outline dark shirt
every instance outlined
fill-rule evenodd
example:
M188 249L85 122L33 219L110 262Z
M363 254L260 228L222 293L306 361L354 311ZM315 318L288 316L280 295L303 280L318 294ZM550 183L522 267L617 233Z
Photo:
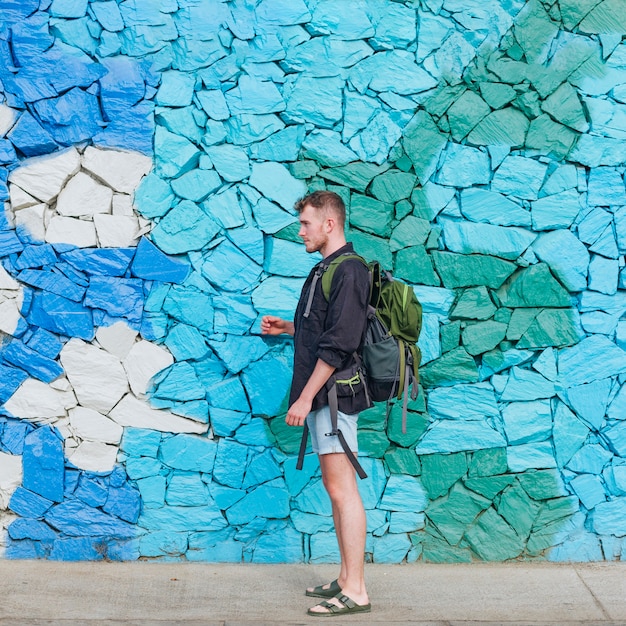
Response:
M347 252L353 252L352 244L348 243L314 267L304 283L294 319L294 368L289 402L290 406L297 400L312 374L318 358L340 371L355 363L354 352L359 350L363 342L366 330L370 283L367 267L358 259L347 258L338 265L333 276L328 303L324 297L321 278L316 282L309 318L303 317L306 307L315 272L322 263L327 265L336 257ZM353 394L338 398L339 410L352 415L369 407L369 403L363 385ZM313 401L312 410L317 410L329 404L326 388L322 388Z

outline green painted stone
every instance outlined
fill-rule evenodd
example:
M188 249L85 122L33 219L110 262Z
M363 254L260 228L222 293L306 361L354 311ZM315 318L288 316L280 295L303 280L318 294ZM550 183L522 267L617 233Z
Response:
M492 500L501 492L510 485L512 484L515 479L515 475L507 475L503 475L482 477L468 478L463 481L465 486L469 489L490 500Z
M480 146L495 145L507 145L513 147L522 147L525 142L526 136L529 126L529 122L526 116L520 111L512 107L506 108L494 111L486 117L472 130L467 139L467 143Z
M526 539L529 537L534 521L541 505L540 503L530 498L517 480L516 482L503 493L496 508L498 513L502 516L521 538Z
M387 417L386 412L386 405L383 403L375 403L371 408L367 409L359 414L358 425L359 428L383 431Z
M469 563L473 560L471 552L467 547L451 546L447 542L428 536L423 542L422 557L425 562L434 563Z
M490 106L494 109L500 109L517 97L517 92L509 85L501 83L491 82L482 82L478 84L482 96L489 106Z
M467 88L463 85L457 85L449 86L445 85L436 89L434 95L430 96L424 103L424 107L428 113L437 117L441 117L460 96Z
M518 349L533 349L549 347L562 347L576 344L585 337L581 328L577 312L573 309L545 309L536 316L517 344Z
M568 128L555 122L547 115L547 114L540 116L532 121L526 139L526 147L540 152L547 155L562 159L568 155L574 146L577 139L577 134Z
M430 232L427 240L425 246L427 250L435 250L439 248L439 240L441 236L442 228L439 226L434 226Z
M429 221L408 214L394 229L390 239L390 248L393 252L411 246L419 246L425 244L429 235L431 226Z
M448 121L450 126L451 134L456 141L460 141L484 118L492 111L489 105L478 95L469 89L462 94L451 106L447 112Z
M440 340L442 353L446 353L460 345L460 328L461 324L458 320L440 326Z
M469 355L463 347L458 347L444 354L439 358L432 361L420 369L420 376L423 386L427 388L438 386L450 386L458 383L467 382L477 382L479 378L478 370L473 357Z
M469 325L462 331L462 343L469 354L474 356L490 350L494 348L504 339L507 329L507 324L490 320Z
M415 175L397 170L390 170L374 178L371 185L370 190L373 196L379 200L386 203L394 203L409 198L412 192L417 180Z
M409 448L415 445L426 430L430 422L428 415L424 413L418 413L411 411L407 411L406 422L406 433L402 433L402 403L399 401L392 406L387 423L387 436L390 441L404 448Z
M462 452L453 454L437 454L420 456L420 460L422 469L422 484L427 491L429 498L433 500L441 496L445 495L454 484L467 473L468 466L466 453Z
M394 161L394 165L399 169L404 172L409 172L412 168L412 163L408 156L407 156L402 149L401 156Z
M622 33L626 32L626 13L623 0L605 0L591 10L591 11L582 21L579 26L580 31L584 33L594 34L615 33Z
M358 436L359 451L364 456L376 458L382 458L389 446L389 441L384 433L376 430L363 429L359 429Z
M498 289L497 295L502 305L510 308L522 307L526 308L535 307L566 307L571 305L571 297L565 288L552 276L549 266L545 263L538 263L517 272Z
M413 210L413 206L411 202L407 200L402 200L395 204L395 216L397 220L401 220L410 214L411 214Z
M504 561L518 557L524 550L525 544L515 531L493 508L490 508L480 516L475 524L465 533L465 537L470 546L477 556L486 561Z
M440 286L440 279L434 270L432 260L424 246L414 246L400 249L396 254L394 275L398 278L413 284L417 284L433 286Z
M481 287L469 288L462 293L450 314L450 320L459 319L485 320L490 318L496 311L496 307L493 303L485 286L479 286Z
M580 21L596 6L603 0L560 0L559 5L562 20L565 26L569 30L571 30L580 23Z
M589 128L582 105L579 99L577 90L573 86L568 83L564 83L542 103L541 108L555 120L574 130L581 132L586 132Z
M519 482L529 496L536 500L546 500L567 495L567 490L559 473L555 470L531 470L518 475Z
M451 490L448 495L430 503L426 510L426 516L450 545L457 545L469 526L481 512L490 506L491 501L465 488L461 483L457 482Z
M390 165L377 165L361 162L355 162L341 167L320 170L319 175L323 178L347 186L360 192L364 193L371 181L378 175L389 169Z
M349 220L351 225L372 234L387 238L391 233L391 223L394 217L394 208L392 204L384 203L368 196L357 194L353 194L351 199Z
M419 111L407 126L402 141L403 148L413 164L414 170L421 184L425 184L435 172L441 152L447 144L447 136L441 133L432 119L425 111Z
M508 468L506 448L493 448L475 451L473 454L469 467L469 477L484 477L498 475L505 473Z
M443 251L432 251L432 257L437 271L445 287L450 289L483 285L496 289L514 272L517 267L515 263L491 256L475 254L465 255Z
M320 169L316 162L312 160L302 160L294 162L289 165L289 169L292 175L293 176L298 179L304 179L311 178L316 175L317 175Z
M499 77L502 82L512 85L522 84L528 78L529 70L529 66L525 63L513 60L499 51L489 57L487 68Z
M510 321L512 314L512 310L508 308L502 307L495 312L494 316L494 320L500 322L508 324Z
M520 109L527 118L533 119L537 117L541 114L541 109L539 95L533 91L526 91L518 96L514 102L515 106Z
M353 243L356 252L365 258L368 262L375 260L379 261L384 269L391 271L393 264L393 259L388 240L354 229L347 231L347 240Z
M570 517L579 511L579 499L575 496L567 496L549 500L544 503L538 513L533 528L533 532L556 521L560 521Z
M530 0L519 13L516 18L513 30L516 40L522 49L528 63L540 63L545 60L546 48L558 33L559 24L551 19L539 0Z
M286 425L284 413L268 420L267 421L271 434L270 438L281 451L287 454L294 454L298 452L303 430L301 427L294 427Z
M273 236L277 238L299 243L302 243L302 239L298 235L300 228L299 222L295 222L273 234Z
M413 449L409 449L393 447L388 449L383 458L388 468L391 473L404 474L415 476L421 475L421 466L418 457Z
M511 316L507 330L506 339L510 341L516 341L520 339L528 329L535 318L543 309L537 308L518 309L514 309Z

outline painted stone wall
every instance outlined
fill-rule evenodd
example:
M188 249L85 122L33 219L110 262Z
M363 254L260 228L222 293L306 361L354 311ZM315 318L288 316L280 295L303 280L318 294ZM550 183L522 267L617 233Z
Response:
M422 394L410 407L408 432L402 433L396 409L384 424L385 406L362 413L359 442L368 479L360 483L368 519L368 558L376 562L547 559L558 561L621 559L626 533L626 210L626 13L621 0L230 0L0 0L0 194L6 208L0 222L0 545L6 558L325 562L338 560L329 508L313 455L295 472L295 453L301 432L283 425L293 349L289 339L259 337L259 319L265 312L291 316L304 278L315 261L298 242L293 202L309 190L325 188L341 193L349 209L349 237L359 251L413 286L424 307Z

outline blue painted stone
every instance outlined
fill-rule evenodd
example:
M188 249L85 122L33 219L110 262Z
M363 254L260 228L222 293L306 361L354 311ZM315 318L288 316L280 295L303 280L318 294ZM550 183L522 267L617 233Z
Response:
M192 250L198 250L204 247L219 232L219 225L205 213L195 204L188 200L184 200L168 212L152 231L151 235L154 242L160 249L169 254L178 254Z
M549 400L526 402L514 402L509 404L502 409L505 433L509 444L514 445L547 440L552 432L552 415Z
M86 306L105 310L111 317L125 317L131 322L140 322L143 308L143 284L141 280L133 279L122 279L115 277L104 277L92 276L90 280L84 301Z
M204 506L191 507L187 506L171 506L167 505L160 508L144 508L138 522L138 526L150 530L161 530L170 532L203 531L220 530L228 524L214 502Z
M49 558L52 560L65 561L99 561L104 559L106 541L99 537L62 537L55 541Z
M515 367L511 369L508 380L500 399L502 402L525 401L529 401L551 397L555 395L555 386L553 382L546 379L539 373Z
M427 493L419 479L411 476L392 474L389 478L380 502L379 508L395 511L413 512L425 510L428 501Z
M48 426L43 426L28 434L24 440L23 461L23 468L24 472L23 483L24 488L55 502L62 502L64 495L64 457L62 441L52 428Z
M12 22L18 22L32 14L39 8L40 0L3 0L1 5L3 16L7 23Z
M94 329L91 311L82 305L48 292L34 293L30 311L27 317L29 323L43 328L51 332L69 337L77 337L90 342L94 336Z
M100 507L106 502L108 494L108 485L102 479L96 478L91 478L83 474L80 476L77 487L74 491L74 496L90 506L96 507Z
M214 441L198 436L183 434L178 434L164 441L161 445L159 457L164 464L174 469L190 471L200 471L208 474L212 471L217 450L217 445Z
M228 240L224 240L214 248L208 251L204 256L204 262L202 266L202 274L212 284L220 289L233 292L247 291L257 283L262 271L262 267L255 263L235 245Z
M139 242L131 266L131 270L134 276L146 280L156 280L161 282L176 283L182 283L188 275L190 268L189 264L177 259L170 257L159 250L149 239L142 237Z
M185 473L175 472L170 478L166 493L166 501L168 505L181 506L201 506L209 504L210 498L208 490L199 473Z
M102 508L103 511L133 524L136 523L140 513L141 505L141 499L138 490L125 482L122 486L115 488L109 488L108 496L106 502Z
M489 383L480 383L478 384L458 385L433 389L428 396L428 412L435 419L448 419L481 420L485 418L496 418L500 416L493 388Z
M574 386L599 380L626 372L626 352L603 336L595 335L586 338L574 347L561 350L558 359L559 379L563 386Z
M49 510L44 517L46 522L66 535L78 537L108 536L122 538L133 538L136 533L136 528L130 524L107 514L95 508L88 506L77 500L67 500Z
M164 531L159 531L142 535L139 541L139 550L142 557L160 557L165 555L172 556L180 556L186 553L188 545L188 533L175 533Z
M198 377L192 365L185 361L175 363L155 376L154 381L155 388L152 393L155 397L178 401L201 400L205 398L205 390Z
M504 447L506 442L503 436L485 421L475 421L465 422L454 420L440 420L432 424L423 436L415 449L417 454L451 453L469 450L475 450Z
M158 475L144 477L137 480L137 486L141 495L143 507L152 508L159 508L163 506L165 502L166 482L166 477Z
M211 297L209 295L191 287L175 286L170 288L163 303L163 311L167 313L174 318L182 322L196 327L202 331L212 332L213 328L213 309Z
M291 345L280 352L272 352L252 363L242 372L242 381L246 389L253 415L273 416L278 413L286 397L291 382L293 355Z
M24 370L34 378L47 383L51 382L63 374L63 368L55 361L45 356L30 348L20 341L14 339L3 352L3 360Z
M18 515L24 518L30 518L35 519L43 517L45 513L54 503L50 500L21 486L19 486L14 492L9 502L9 509Z
M14 253L20 253L24 248L24 246L13 230L4 230L0 232L0 257L4 257Z
M62 253L61 258L77 269L89 275L118 276L123 276L126 272L135 252L134 248L103 249L77 249Z
M283 479L275 479L251 491L241 500L229 508L226 512L226 516L229 523L235 525L244 524L250 521L255 517L261 517L273 519L287 518L289 514L289 495Z
M14 540L29 539L36 541L50 542L55 540L57 533L53 530L48 525L41 521L32 519L17 519L8 526L8 533L10 538Z
M610 501L598 504L591 515L592 530L599 535L612 535L623 536L623 521L626 514L626 497L619 497Z
M53 247L49 244L44 244L40 245L30 245L25 247L15 262L14 266L16 270L21 270L29 268L37 268L53 264L57 261L57 257Z
M50 359L55 359L62 349L63 345L57 336L38 327L27 342L28 346L42 355Z
M213 476L216 481L222 485L236 489L241 489L248 461L248 446L240 444L236 442L225 439L221 439L217 445L217 453L213 470Z
M58 146L57 142L52 138L51 134L40 125L30 113L24 112L9 133L8 138L13 146L28 157L47 154L54 151Z
M3 403L7 401L15 392L19 387L28 377L27 373L20 369L0 364L0 402Z
M450 143L444 152L442 164L435 181L441 185L465 188L480 184L488 184L491 177L491 171L488 154L478 149L463 145Z
M17 278L19 281L40 289L63 296L76 302L80 302L83 298L86 290L76 285L70 280L57 272L44 271L31 269L21 271Z

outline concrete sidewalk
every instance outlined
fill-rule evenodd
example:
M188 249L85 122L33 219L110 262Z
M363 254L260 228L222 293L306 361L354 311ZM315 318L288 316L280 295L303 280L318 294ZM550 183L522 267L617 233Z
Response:
M194 625L198 626L291 625L320 623L320 618L308 617L305 610L316 601L303 595L306 586L326 582L335 577L337 567L330 565L243 565L172 563L138 563L19 561L0 560L0 626L75 626L143 626ZM520 564L404 565L367 565L366 573L373 609L371 614L339 617L333 620L351 624L381 624L431 626L492 625L626 625L626 563L557 565L544 563Z

